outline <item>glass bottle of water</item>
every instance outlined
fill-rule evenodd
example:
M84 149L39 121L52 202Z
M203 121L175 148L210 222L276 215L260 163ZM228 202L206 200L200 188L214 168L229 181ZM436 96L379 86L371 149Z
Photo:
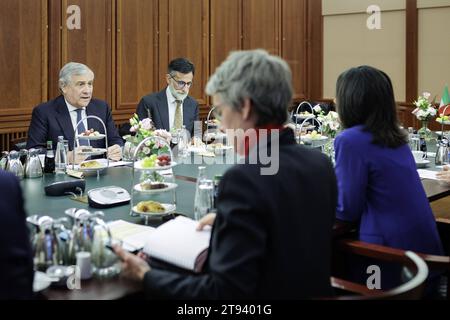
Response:
M55 172L58 174L64 174L66 170L67 160L67 156L66 149L64 145L64 137L62 136L58 136L58 141L56 150L55 161Z
M202 166L203 167L199 167L199 171L197 181L195 197L194 208L194 214L195 220L199 220L213 209L214 203L214 189L213 180L207 179L206 174L206 168Z

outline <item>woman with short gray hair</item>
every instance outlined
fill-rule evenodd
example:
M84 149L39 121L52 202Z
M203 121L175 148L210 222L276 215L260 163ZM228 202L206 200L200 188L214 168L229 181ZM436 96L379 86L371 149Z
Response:
M263 149L271 144L277 147L270 155L270 161L277 161L279 165L277 172L270 175L262 175L263 163L236 165L228 170L221 179L218 192L217 215L209 214L199 221L198 229L202 229L204 225L213 224L208 258L202 274L188 275L149 266L142 256L135 256L118 247L113 248L123 261L123 273L132 279L142 282L147 293L154 297L185 299L301 299L331 295L330 274L331 250L331 235L337 198L336 181L331 163L323 154L297 145L292 130L281 127L286 119L288 106L292 95L291 74L287 65L284 61L261 50L234 52L216 71L207 85L207 94L212 94L214 103L222 115L222 128L227 129L262 132L261 128L277 131L269 140L260 139L262 134L257 135L257 146Z
M231 106L236 110L240 110L246 98L250 98L255 112L257 115L257 126L262 126L270 123L271 124L283 125L289 116L287 111L292 98L292 77L290 69L287 63L279 57L270 55L265 50L255 50L253 51L239 51L231 53L227 60L219 67L209 81L206 87L206 93L212 96L217 94L225 102Z

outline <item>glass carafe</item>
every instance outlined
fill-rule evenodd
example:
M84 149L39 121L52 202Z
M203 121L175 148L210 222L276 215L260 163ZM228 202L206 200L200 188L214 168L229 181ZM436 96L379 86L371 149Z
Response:
M59 232L62 228L63 224L67 219L64 218L56 220L48 216L38 217L40 216L32 216L26 219L27 221L35 226L34 234L32 237L32 244L34 255L33 259L35 268L40 271L44 271L49 267L53 265L64 265L64 245L59 237Z
M25 176L28 178L38 178L43 176L42 164L39 158L39 150L37 149L30 149L29 152L29 156L27 160L27 162L25 166Z
M23 179L24 175L24 169L22 164L20 160L20 156L18 152L16 151L11 151L9 155L9 159L6 170L12 173L18 177L19 179Z
M93 272L96 277L105 278L116 276L120 273L120 261L117 256L112 250L112 247L115 243L120 245L120 241L113 240L109 227L101 218L94 218L95 223L93 228L94 232L91 254L91 256L93 267Z
M436 152L435 163L437 165L444 165L449 163L449 154L448 141L447 139L443 139L438 143L438 147Z
M2 170L6 170L7 168L8 161L9 157L9 152L5 151L3 151L1 156L0 163L0 169Z

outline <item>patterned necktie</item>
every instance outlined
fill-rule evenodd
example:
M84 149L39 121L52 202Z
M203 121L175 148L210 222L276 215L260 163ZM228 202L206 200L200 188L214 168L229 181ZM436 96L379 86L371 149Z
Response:
M80 122L82 118L81 112L82 114L82 109L76 109L77 115L77 123L79 123L79 124L77 128L78 135L79 135L86 131L86 130L83 120L80 124ZM89 140L85 139L79 139L79 145L89 145Z
M183 124L181 107L182 103L182 101L180 100L176 100L176 108L174 121L173 126L174 129L181 129Z

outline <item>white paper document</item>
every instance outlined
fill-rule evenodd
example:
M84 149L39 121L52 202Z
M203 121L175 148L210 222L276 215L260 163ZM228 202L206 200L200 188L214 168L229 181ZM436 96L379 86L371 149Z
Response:
M436 174L439 172L430 170L423 169L419 169L417 170L421 179L427 179L438 180L436 176Z
M132 223L121 220L116 220L108 223L113 239L121 240L123 242L122 246L125 250L130 251L134 251L139 250L143 248L150 234L154 232L155 228L149 226L145 226Z
M169 221L158 227L148 236L147 241L144 247L144 252L151 257L156 258L182 268L190 270L195 270L195 263L200 254L208 248L211 234L211 227L208 226L201 231L196 230L198 222L185 217L180 216L175 219Z

